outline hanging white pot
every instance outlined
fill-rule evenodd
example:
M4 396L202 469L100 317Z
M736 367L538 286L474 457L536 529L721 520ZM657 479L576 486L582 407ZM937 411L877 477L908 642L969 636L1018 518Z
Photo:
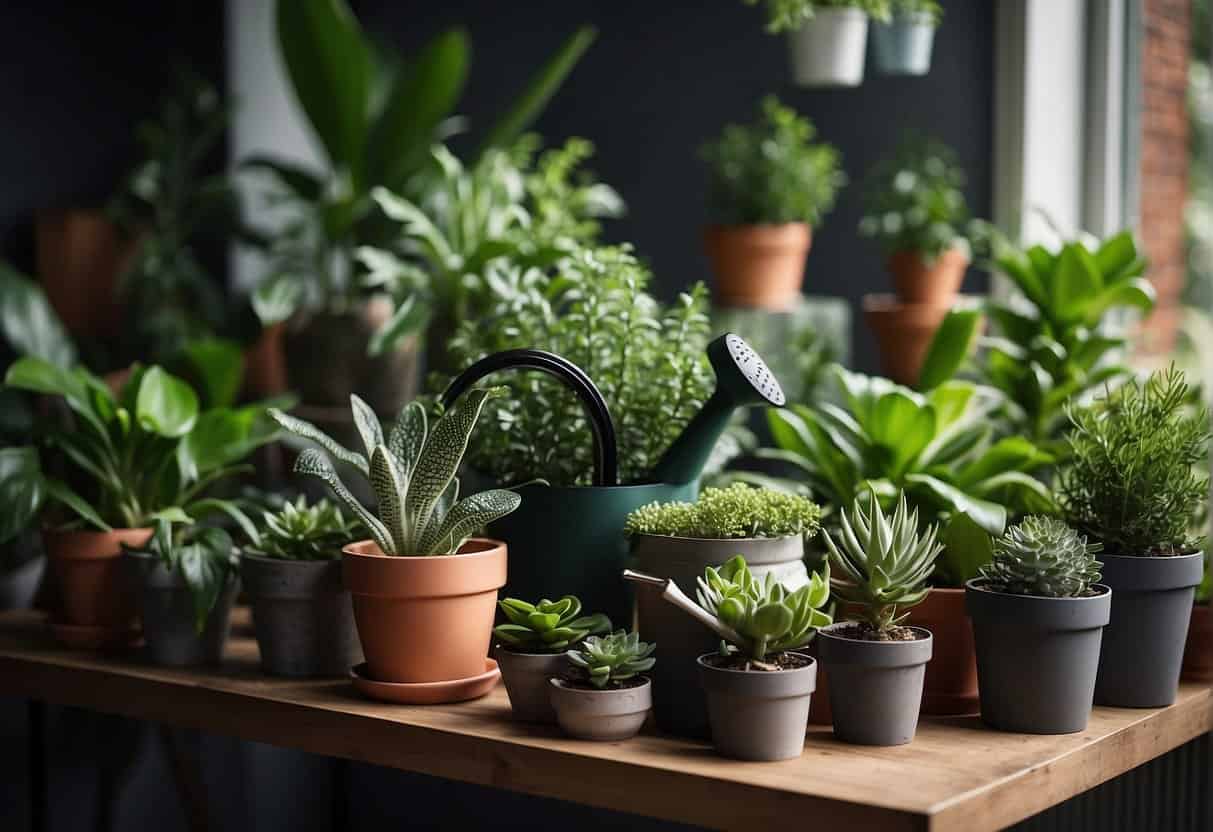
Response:
M790 57L794 82L803 86L858 86L863 80L868 26L868 15L856 8L823 8L816 11L813 18L789 34Z
M907 75L920 76L929 73L936 26L929 14L898 14L886 23L877 22L873 25L871 33L874 60L877 71L887 75Z

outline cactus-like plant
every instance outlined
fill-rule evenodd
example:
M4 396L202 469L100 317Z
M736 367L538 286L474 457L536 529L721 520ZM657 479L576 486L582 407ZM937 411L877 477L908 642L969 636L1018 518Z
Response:
M1057 598L1083 596L1101 577L1099 564L1094 555L1103 548L1097 543L1088 543L1086 538L1058 518L1032 515L1007 530L1006 534L994 542L993 561L980 570L985 588L999 592Z
M840 600L863 607L863 620L879 638L885 637L908 615L908 609L925 599L928 589L925 584L943 547L937 540L938 528L932 524L924 533L919 530L917 509L910 512L903 492L891 518L885 515L874 490L855 499L849 513L845 508L840 512L839 545L827 531L825 537L830 560L841 576L831 582L834 593Z
M505 648L523 653L555 653L567 650L589 636L610 633L611 623L606 615L599 613L579 617L582 602L574 596L565 596L555 602L545 599L535 604L512 598L501 600L498 605L509 621L494 628L494 634Z
M310 505L305 496L301 495L294 501L286 501L278 512L263 512L262 520L246 550L250 554L272 558L299 560L317 560L334 559L340 556L341 548L359 533L359 523L345 516L337 505L324 498Z
M695 502L653 502L640 507L629 515L626 522L626 533L710 539L751 538L772 538L796 535L812 538L818 532L821 513L820 507L807 497L754 487L740 482L724 488L706 488Z
M518 493L498 488L459 499L459 480L455 477L474 427L486 401L498 393L498 389L474 389L429 428L425 408L416 401L405 406L385 439L379 419L361 397L350 395L354 420L367 455L349 450L310 423L271 408L269 413L283 428L322 447L305 449L295 462L294 471L320 478L366 527L385 555L412 556L454 554L477 529L515 510L521 502ZM367 510L340 480L328 455L356 468L370 482L376 499L378 516Z
M637 633L619 630L608 635L586 637L579 649L567 651L566 655L576 670L581 671L587 681L596 688L605 688L608 684L622 682L654 667L655 659L651 657L657 645L640 641Z
M829 601L829 583L828 568L824 575L813 573L808 584L790 593L770 572L764 580L755 579L743 557L738 554L719 568L708 567L698 580L697 599L701 607L736 632L739 638L733 645L749 659L763 663L770 654L807 645L817 629L832 623L832 617L822 609Z

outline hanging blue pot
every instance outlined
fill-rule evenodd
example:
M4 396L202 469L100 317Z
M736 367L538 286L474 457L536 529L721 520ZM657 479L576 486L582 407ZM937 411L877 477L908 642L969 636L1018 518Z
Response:
M930 16L918 14L905 15L895 15L889 23L874 22L871 31L872 53L877 71L882 74L922 76L929 72L936 25Z

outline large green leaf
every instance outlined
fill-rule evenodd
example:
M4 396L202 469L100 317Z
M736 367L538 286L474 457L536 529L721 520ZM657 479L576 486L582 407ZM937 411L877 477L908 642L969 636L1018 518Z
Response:
M1015 470L1003 472L986 479L975 486L973 490L979 496L999 502L1018 514L1049 514L1056 513L1058 507L1050 489L1030 474Z
M33 282L7 265L0 263L0 329L4 337L17 353L36 357L64 369L74 366L78 361L75 345L63 324L51 306L44 291Z
M315 202L320 200L323 195L326 179L320 173L292 162L259 156L255 156L244 160L239 164L239 169L269 173L303 202Z
M993 551L993 535L963 512L957 512L950 517L944 528L940 539L944 546L938 561L938 566L946 579L952 586L961 587L967 581L978 576L980 568L992 561Z
M25 356L13 363L6 372L5 383L9 387L47 395L61 396L73 412L86 419L101 437L108 437L106 425L95 406L95 396L107 401L112 409L112 397L107 388L98 381L96 385L90 383L90 375L83 369L70 370L62 368L43 359L32 356Z
M246 445L253 422L253 413L221 408L207 411L201 414L193 428L177 446L177 460L183 480L187 482L194 481L208 472L232 463L246 456L250 449Z
M952 485L934 476L915 473L906 476L906 483L923 489L946 507L950 513L961 512L967 514L975 522L991 534L1000 535L1005 527L1007 513L1005 507L992 502L975 497Z
M235 403L240 391L244 375L244 352L240 345L232 341L216 337L206 337L189 341L183 349L190 366L196 373L200 382L204 400L207 407L228 407Z
M906 470L928 445L936 433L936 415L933 407L926 406L903 393L895 391L881 396L872 412L872 418L864 427L873 442L889 454L887 469L891 478L896 479Z
M63 505L97 529L104 531L111 531L111 526L103 520L90 503L77 494L65 484L52 478L44 478L43 483L47 498L55 501Z
M227 532L217 527L208 527L199 529L177 548L174 559L178 570L190 591L193 603L195 632L202 633L206 626L207 620L219 597L225 588L234 570L233 542Z
M1146 279L1137 278L1105 289L1089 299L1085 312L1085 318L1089 325L1094 326L1102 319L1107 310L1120 307L1133 307L1144 313L1152 310L1156 297L1156 293L1152 285Z
M189 433L196 423L199 412L199 403L197 395L187 383L171 375L158 366L152 366L143 374L137 393L135 415L140 426L146 431L169 438L179 438Z
M406 337L424 330L430 318L430 308L416 293L403 299L397 306L391 317L377 330L373 333L368 341L367 354L373 357L395 350Z
M919 378L917 387L921 390L931 390L954 376L971 353L984 319L980 309L965 309L953 309L945 316L930 345Z
M955 479L957 485L964 488L976 488L985 480L1008 471L1030 472L1053 462L1052 456L1041 450L1033 443L1024 437L1014 436L1003 438L990 447L977 459L957 472Z
M36 449L32 447L10 447L0 449L0 505L4 506L0 514L0 543L5 543L23 533L29 526L41 507L45 496L44 483Z
M1082 320L1088 304L1102 289L1102 277L1097 263L1089 251L1079 243L1068 243L1063 248L1056 265L1049 288L1052 314L1058 320L1065 322Z
M1107 277L1121 273L1127 268L1139 261L1138 246L1131 230L1125 230L1111 236L1102 242L1099 248L1094 254L1094 258L1102 274Z

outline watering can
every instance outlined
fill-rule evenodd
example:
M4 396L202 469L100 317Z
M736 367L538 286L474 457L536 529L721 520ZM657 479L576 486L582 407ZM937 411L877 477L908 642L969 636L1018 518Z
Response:
M632 599L621 576L629 554L624 532L627 515L652 501L693 501L698 493L699 475L736 408L757 404L784 405L784 393L759 356L738 336L729 332L712 341L707 351L717 379L714 392L663 455L654 470L655 482L618 484L615 426L601 392L581 369L560 355L536 349L518 349L488 355L459 374L440 397L447 408L474 384L499 371L514 369L539 370L555 377L576 394L590 424L594 444L592 485L588 486L525 485L517 489L522 499L519 509L489 525L489 535L507 542L510 552L505 595L530 601L576 594L586 610L606 613L617 626L629 626L632 619Z

